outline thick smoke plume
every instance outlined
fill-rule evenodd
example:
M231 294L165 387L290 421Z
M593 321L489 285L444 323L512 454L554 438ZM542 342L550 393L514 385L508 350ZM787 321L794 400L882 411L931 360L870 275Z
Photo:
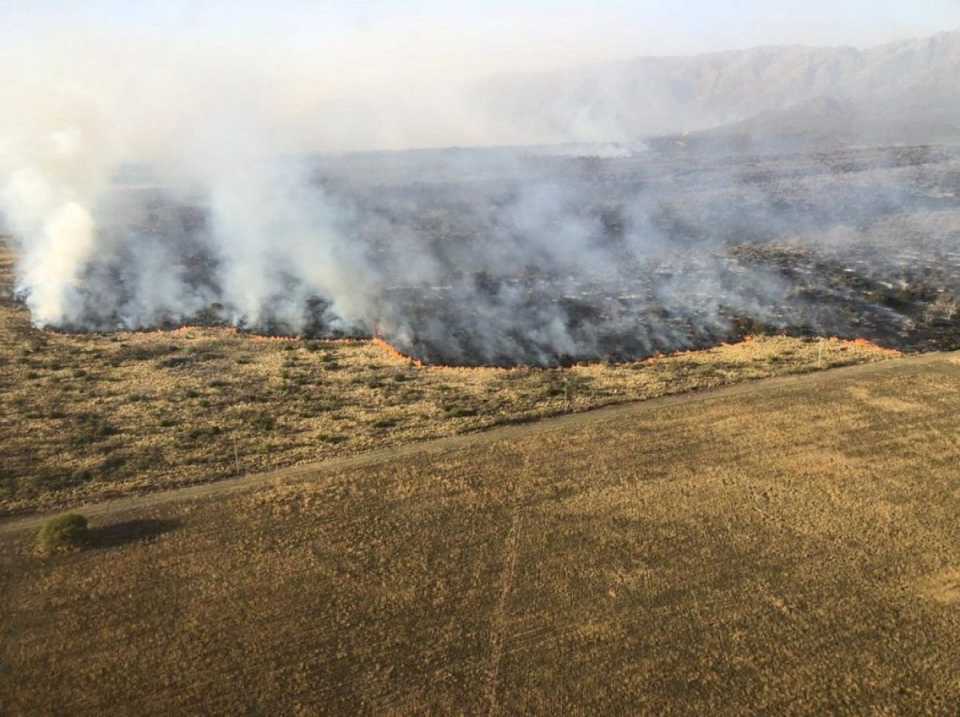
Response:
M382 335L403 350L431 362L551 365L583 359L624 359L715 343L757 328L866 336L894 341L913 336L931 337L930 322L951 314L957 285L949 255L956 238L958 157L948 151L902 150L766 157L700 155L643 143L543 149L506 149L334 154L355 112L357 126L370 126L373 112L386 124L354 142L409 144L462 120L472 141L488 140L466 99L434 89L427 107L448 109L423 121L402 109L389 116L391 93L365 104L353 99L309 101L283 90L284 71L237 58L212 63L207 57L150 55L156 66L121 61L127 49L115 48L108 61L36 67L36 82L12 84L1 90L3 106L20 108L0 118L0 208L18 254L17 289L38 326L70 330L138 329L197 322L226 323L256 331L313 335ZM920 230L921 261L941 269L917 290L904 268L903 247L891 243L891 222L918 227L917 215L940 212L941 224Z

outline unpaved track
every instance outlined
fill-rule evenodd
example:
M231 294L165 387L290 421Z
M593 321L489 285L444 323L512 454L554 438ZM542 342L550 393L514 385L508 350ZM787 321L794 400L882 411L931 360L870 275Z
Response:
M352 468L389 462L410 455L433 455L455 451L475 445L556 431L575 426L648 414L667 407L708 402L801 386L815 387L840 377L860 377L908 370L942 362L960 372L960 352L935 352L917 356L814 372L805 374L764 379L711 390L675 395L605 407L580 413L570 414L514 425L509 425L477 432L366 452L357 455L298 465L282 469L213 482L77 506L74 510L95 518L179 502L228 495L261 487L310 480L330 480L338 473ZM48 513L0 521L0 536L36 529L48 518Z
M214 496L94 518L90 549L41 558L34 554L29 532L0 537L0 714L23 714L623 714L678 715L956 714L960 698L960 485L957 480L960 353L760 383L441 441L246 480L253 490L224 495L219 484L201 489ZM177 491L142 498L148 504L184 496Z

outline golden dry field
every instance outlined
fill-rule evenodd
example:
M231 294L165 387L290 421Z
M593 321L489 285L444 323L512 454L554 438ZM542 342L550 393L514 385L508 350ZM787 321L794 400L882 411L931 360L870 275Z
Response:
M30 325L26 310L11 300L12 253L0 251L0 390L4 399L0 422L0 516L61 508L93 500L175 487L335 457L611 404L722 386L742 381L886 359L897 354L868 345L832 340L810 342L784 337L758 337L743 343L623 365L588 365L558 370L425 368L396 356L372 342L331 342L260 338L223 328L189 328L165 332L68 335L37 330Z
M960 359L945 354L759 383L690 398L665 399L498 430L470 442L447 440L449 450L404 450L369 463L259 485L248 491L95 516L91 548L46 559L32 554L32 532L0 530L0 713L7 714L540 714L955 714L960 698Z

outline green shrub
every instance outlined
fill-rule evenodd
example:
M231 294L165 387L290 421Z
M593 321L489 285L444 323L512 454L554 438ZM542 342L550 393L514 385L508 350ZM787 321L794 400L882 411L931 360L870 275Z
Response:
M156 364L158 368L176 369L188 365L192 362L192 357L188 356L176 356L167 358L160 361Z
M41 528L37 535L36 546L39 552L46 554L69 551L81 547L87 543L89 536L88 520L85 516L74 513L69 513L48 520Z
M73 437L73 444L80 446L101 442L118 433L117 428L109 423L101 417L94 414L81 414L76 417L78 422L78 431Z
M134 362L161 359L171 354L179 351L179 347L173 344L167 345L153 345L149 344L131 345L124 344L114 357L116 365L129 361Z
M6 498L13 497L17 491L17 479L13 472L7 469L0 467L0 498Z
M99 470L104 473L112 473L117 471L123 467L127 462L127 457L119 454L112 454L104 459L99 466Z
M267 432L273 430L276 425L276 421L274 417L266 413L262 413L251 416L248 420L248 424L255 429L262 432Z
M31 483L36 487L45 492L62 490L87 483L94 479L93 473L87 469L79 469L65 472L53 469L38 470L33 477Z
M210 440L221 434L223 429L218 425L215 424L211 425L201 425L190 428L183 433L183 437L188 444L194 444L201 441Z

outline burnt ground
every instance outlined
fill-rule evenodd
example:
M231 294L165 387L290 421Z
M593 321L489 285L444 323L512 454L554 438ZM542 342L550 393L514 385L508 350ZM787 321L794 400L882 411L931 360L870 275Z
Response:
M428 363L468 364L569 363L585 360L628 360L681 349L703 348L758 332L864 338L905 352L960 348L960 151L951 148L915 147L758 157L645 155L612 159L539 158L511 171L514 179L498 184L486 176L458 182L454 176L412 187L395 178L367 192L358 178L347 191L367 197L369 214L389 217L391 226L412 226L446 270L434 286L397 284L383 293L381 331L405 352Z
M835 340L809 341L779 336L757 338L708 350L622 364L589 364L561 370L417 366L376 341L328 341L262 338L227 327L186 327L181 330L66 334L33 328L27 309L7 299L13 276L13 256L0 248L0 447L0 519L17 513L69 508L91 500L221 480L235 475L364 452L624 402L708 389L752 380L885 360L898 355L868 344Z
M556 365L598 360L627 361L684 349L704 348L759 332L863 338L906 352L960 347L960 148L896 147L782 155L641 154L616 158L550 157L513 150L457 150L316 158L316 186L334 206L350 208L339 215L339 231L363 251L364 269L356 284L366 315L348 326L338 320L332 298L319 286L304 303L301 318L267 306L257 324L240 327L267 334L301 334L311 337L380 335L409 355L426 363L458 365ZM173 243L189 287L216 299L218 258L203 243L209 228L203 206L174 206L158 192L137 191L122 201L139 205L136 231L145 241ZM127 326L122 266L95 267L98 277L117 275L113 304L90 300L81 328L108 329ZM225 323L235 311L214 299L207 308L191 315L159 315L149 321L155 326Z

